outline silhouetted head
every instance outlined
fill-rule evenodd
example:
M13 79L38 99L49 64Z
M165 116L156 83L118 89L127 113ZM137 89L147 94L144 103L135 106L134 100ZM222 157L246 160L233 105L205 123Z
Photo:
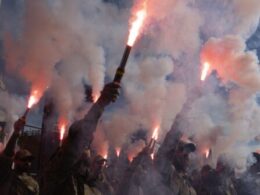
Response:
M15 155L14 160L15 170L18 172L28 172L29 168L30 169L32 161L34 160L34 158L30 151L29 151L25 149L20 149L22 150L17 151Z
M177 171L185 171L188 165L189 161L189 154L195 151L196 149L196 148L195 144L191 143L182 142L181 140L177 146L176 148L171 150L169 154L170 154L170 158Z

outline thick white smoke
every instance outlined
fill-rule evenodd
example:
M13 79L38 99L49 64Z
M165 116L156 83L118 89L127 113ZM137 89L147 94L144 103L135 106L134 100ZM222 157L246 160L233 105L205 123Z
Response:
M246 143L256 135L258 123L257 115L259 111L254 99L254 95L259 89L260 80L257 57L253 52L246 52L245 38L249 37L256 27L259 21L260 7L260 0L222 0L218 1L210 0L164 0L160 1L150 0L148 4L148 20L144 32L134 47L130 56L122 86L122 98L117 107L110 112L106 112L101 126L105 134L100 140L106 139L112 146L119 147L124 143L129 134L141 127L148 129L150 136L155 126L160 126L159 136L163 138L186 99L186 91L198 85L200 63L200 51L202 47L202 61L207 60L217 72L225 86L231 82L233 86L226 97L214 92L217 81L212 82L207 80L207 89L203 91L202 96L193 103L185 122L189 123L190 129L184 132L195 137L199 145L212 147L215 159L224 151L232 154L233 159L242 159L244 163L249 150L243 148L243 154L238 154L236 158L233 152L237 145L246 148ZM5 50L7 67L23 76L32 86L40 87L44 92L48 86L60 114L65 115L68 119L73 120L84 99L83 80L91 85L93 89L94 95L98 95L103 86L106 75L111 80L120 61L127 38L128 20L131 15L131 8L119 8L115 5L101 1L71 0L58 0L54 1L44 0L29 0L25 2L26 9L21 19L24 25L18 38L13 38L10 33L5 32Z
M25 111L26 104L24 99L25 98L12 95L5 91L0 91L1 113L1 117L0 121L4 121L8 124L6 124L5 131L8 135L8 137L9 137L13 130L12 126L14 122L19 116L19 115L23 114L24 109Z

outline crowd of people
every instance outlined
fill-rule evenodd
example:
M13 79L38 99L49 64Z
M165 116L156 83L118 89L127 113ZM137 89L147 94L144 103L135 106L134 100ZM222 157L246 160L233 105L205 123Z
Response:
M141 152L130 161L122 156L112 159L109 163L105 158L98 154L93 155L91 145L98 122L105 108L112 102L116 101L119 94L119 90L120 86L116 83L108 83L104 88L98 100L92 106L83 119L75 122L70 126L68 135L62 144L51 157L45 167L42 175L36 178L30 175L30 166L35 157L26 149L21 148L16 152L16 143L20 136L26 120L22 117L15 122L13 133L0 156L0 195L83 195L175 195L252 195L256 195L260 194L260 154L254 152L255 163L244 173L238 179L235 175L234 169L224 157L218 160L216 167L213 167L206 163L199 169L191 169L190 159L189 161L190 154L196 152L196 144L190 142L186 142L181 139L181 132L176 129L174 124L167 134L164 140L153 159L151 155L154 149L151 143L153 140L144 147Z

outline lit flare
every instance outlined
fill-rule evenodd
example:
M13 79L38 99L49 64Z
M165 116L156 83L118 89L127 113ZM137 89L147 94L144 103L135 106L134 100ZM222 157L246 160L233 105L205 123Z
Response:
M138 36L139 35L145 20L147 16L147 13L146 2L144 2L142 8L138 10L135 14L135 18L131 24L131 29L130 27L129 34L127 44L127 45L132 47L134 44Z
M60 128L60 137L59 138L61 142L64 138L64 137L66 126L65 124L62 124Z
M158 135L159 127L156 127L154 130L152 137L152 139L157 140L158 139Z
M121 148L118 147L114 150L116 150L116 154L118 158L120 156Z
M206 78L208 74L210 68L210 64L207 62L206 61L203 65L203 68L201 74L201 81L205 81Z
M210 154L210 149L207 148L205 151L205 155L206 159L208 159Z
M37 90L33 90L30 96L28 101L27 108L31 109L33 105L34 105L39 101L40 97L39 91Z
M96 103L99 97L98 95L94 95L93 99L94 103Z
M158 136L159 127L156 127L154 130L152 137L152 140L154 140L154 143L152 147L153 149L151 150L153 150L150 156L151 156L151 159L154 160L154 154L155 156L154 151L154 147L156 140L157 142Z

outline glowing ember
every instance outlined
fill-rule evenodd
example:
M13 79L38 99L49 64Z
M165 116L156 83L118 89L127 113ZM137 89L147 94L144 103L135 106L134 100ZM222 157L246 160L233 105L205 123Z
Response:
M159 127L156 127L154 130L152 137L152 139L157 140L158 139L158 135Z
M135 20L132 22L131 27L129 33L127 45L129 46L133 46L136 39L140 33L140 31L142 27L144 22L147 15L146 1L145 3L144 1L142 8L136 12L135 16Z
M107 153L103 155L103 158L105 159L109 158L108 157Z
M116 154L118 158L120 155L121 149L119 147L114 150L116 150Z
M210 66L211 65L207 62L206 61L203 65L203 67L201 75L201 81L204 81L206 78L207 77Z
M65 124L62 124L60 128L60 137L59 138L61 142L64 138L64 137L66 126Z
M38 90L34 90L31 94L29 98L27 108L30 108L38 102L40 98L40 95Z

